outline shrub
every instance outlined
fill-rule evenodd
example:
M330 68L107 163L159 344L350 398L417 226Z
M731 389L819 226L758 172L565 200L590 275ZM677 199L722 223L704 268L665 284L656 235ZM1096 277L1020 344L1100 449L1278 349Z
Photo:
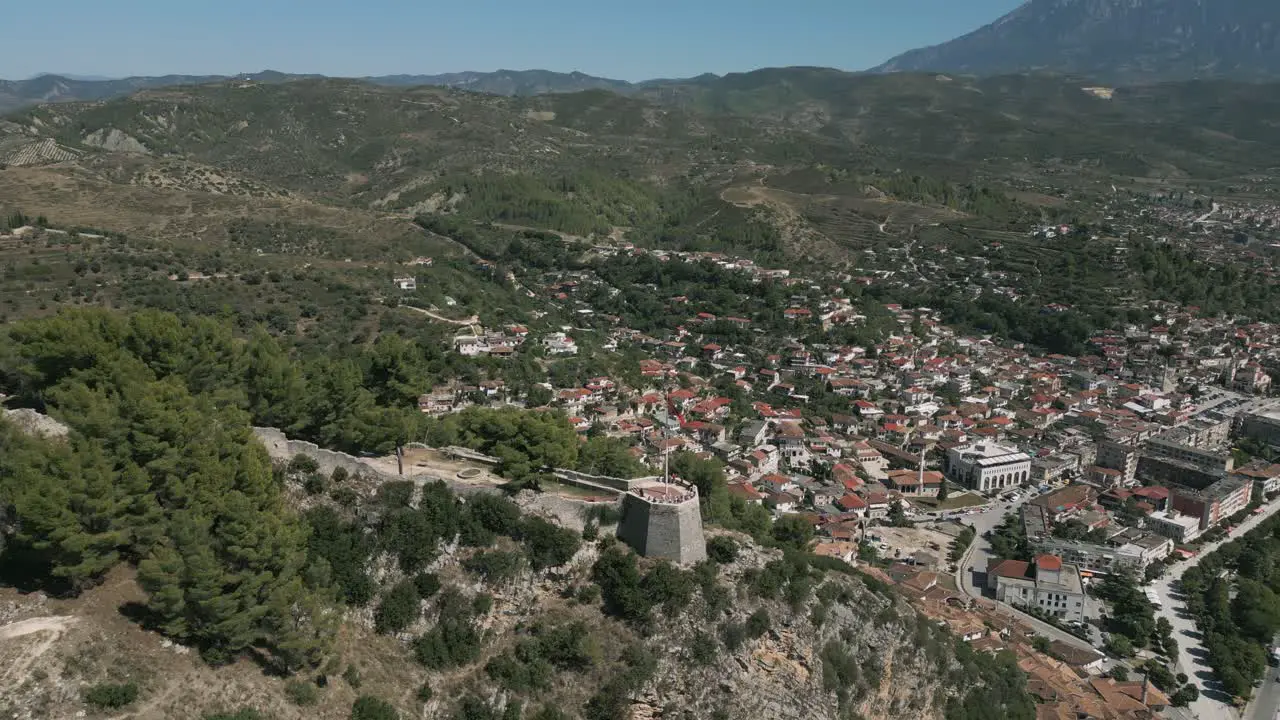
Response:
M375 626L378 632L386 634L400 632L417 620L421 611L421 599L418 589L412 581L402 581L384 596L374 613Z
M771 626L771 619L768 612L763 608L759 608L749 616L745 624L745 629L747 636L753 639L758 638L768 632Z
M137 684L132 682L122 684L110 683L101 683L90 688L84 695L84 702L98 709L119 709L131 704L137 699L139 692Z
M428 599L436 594L440 590L441 586L438 576L433 573L423 572L414 577L413 582L420 598L424 599Z
M434 691L429 683L425 683L417 690L417 696L418 700L424 703L429 702L434 696Z
M359 501L359 495L354 489L347 487L337 487L330 492L330 496L333 501L339 505L345 507L355 507Z
M316 704L319 699L319 693L314 684L298 680L294 680L287 683L285 687L285 694L295 705L302 706L308 706Z
M719 563L723 564L732 563L737 559L738 551L738 545L732 538L725 536L715 536L707 544L706 550L709 557Z
M747 637L747 633L745 628L742 624L734 622L726 622L720 629L721 638L727 648L731 651L735 651L740 647Z
M378 698L370 696L360 696L353 704L350 720L399 720L399 715L391 704Z
M319 495L325 492L327 488L327 481L322 475L316 474L312 474L307 477L303 484L304 490L311 495Z
M440 601L440 614L436 625L429 631L414 642L415 658L426 667L439 670L462 666L474 661L479 655L481 647L481 638L473 624L473 603L469 603L460 593L450 590L443 594Z
M518 506L509 499L498 495L478 494L467 497L466 513L488 531L500 535L513 536L517 534L521 527L521 514Z
M499 585L510 581L519 574L522 564L522 557L519 553L494 550L487 550L476 553L462 563L464 568L478 576L488 583Z
M570 560L580 547L580 539L578 534L557 526L546 520L534 517L527 520L521 525L520 538L524 545L526 554L533 569L537 570L562 565Z
M354 689L360 689L362 682L361 675L359 669L356 665L352 664L347 667L342 676L349 686Z
M715 662L718 652L718 643L714 638L701 631L692 636L688 649L690 662L698 666L709 666Z
M585 605L590 605L594 604L600 600L601 593L599 586L592 584L580 586L576 594L576 601Z
M302 454L298 454L293 457L288 464L287 469L288 473L294 475L308 475L317 472L319 468L318 464L312 457Z

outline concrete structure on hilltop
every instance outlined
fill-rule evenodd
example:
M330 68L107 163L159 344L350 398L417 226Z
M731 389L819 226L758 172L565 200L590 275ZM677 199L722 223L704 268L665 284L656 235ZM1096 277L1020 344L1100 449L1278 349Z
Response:
M1085 598L1079 570L1076 566L1063 563L1061 558L1051 555L1038 555L1033 564L1022 561L991 559L987 571L988 587L996 592L997 600L1013 605L1037 608L1050 615L1067 622L1083 622L1085 618Z
M977 443L950 449L947 454L946 473L948 478L969 489L986 492L1019 486L1030 481L1031 457L1017 449L992 443Z
M643 556L666 559L681 565L693 565L706 559L705 541L701 519L699 497L696 487L682 482L667 483L652 481L634 487L623 496L622 515L618 528L618 537Z

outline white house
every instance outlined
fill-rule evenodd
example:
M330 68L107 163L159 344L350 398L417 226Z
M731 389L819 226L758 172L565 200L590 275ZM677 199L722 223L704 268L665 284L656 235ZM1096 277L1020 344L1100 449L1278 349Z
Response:
M542 340L542 344L548 353L556 355L576 355L578 351L578 347L573 339L562 332L558 332L545 336Z

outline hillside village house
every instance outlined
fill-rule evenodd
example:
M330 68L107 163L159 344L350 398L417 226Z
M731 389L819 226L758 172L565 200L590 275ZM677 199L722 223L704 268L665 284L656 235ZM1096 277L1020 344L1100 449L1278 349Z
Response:
M542 343L545 349L549 354L556 355L576 355L578 351L578 347L573 339L562 332L557 332L547 335L542 339Z

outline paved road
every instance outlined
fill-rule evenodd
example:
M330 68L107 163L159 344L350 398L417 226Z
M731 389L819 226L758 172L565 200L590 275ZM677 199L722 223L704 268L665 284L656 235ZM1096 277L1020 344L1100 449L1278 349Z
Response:
M1202 646L1200 633L1196 630L1193 617L1188 613L1183 596L1171 589L1174 581L1191 568L1197 566L1202 559L1225 542L1239 537L1255 527L1280 509L1280 503L1273 503L1262 513L1251 517L1239 526L1232 537L1204 546L1196 556L1170 566L1163 577L1150 585L1156 591L1164 608L1156 614L1166 618L1172 624L1179 647L1177 670L1187 674L1200 688L1200 698L1188 708L1198 720L1239 720L1241 713L1230 705L1231 698L1227 696L1207 665L1207 653ZM1258 701L1254 703L1250 717L1262 720L1271 720L1280 704L1280 688L1276 688L1277 683L1268 681L1273 673L1268 671L1268 679Z
M989 559L994 557L990 543L982 536L999 525L1007 513L1014 512L1030 498L1014 501L1012 509L1006 509L1006 504L1002 502L995 503L982 512L958 518L961 522L973 526L976 532L974 541L957 568L957 582L966 594L976 598L983 597L983 587L975 583L983 582ZM1021 622L1033 628L1037 633L1082 649L1095 650L1090 643L1001 602L999 608ZM971 566L976 568L976 572L970 570Z
M1250 707L1246 717L1250 720L1274 720L1280 708L1280 668L1269 667L1265 677L1263 687L1258 690L1254 700Z

